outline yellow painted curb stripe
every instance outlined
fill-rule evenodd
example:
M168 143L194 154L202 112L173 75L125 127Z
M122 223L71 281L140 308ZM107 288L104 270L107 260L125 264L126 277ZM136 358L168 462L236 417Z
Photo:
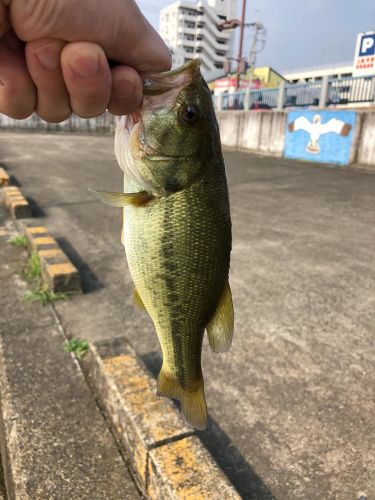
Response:
M44 233L48 233L48 232L46 228L42 226L37 226L39 227L26 227L26 233L31 235L35 234Z
M12 207L23 206L27 206L28 204L29 203L25 200L21 200L22 199L18 200L11 200L10 205Z
M27 200L26 202L25 198L21 197L16 197L18 198L11 198L10 200L10 204L27 204Z
M47 273L52 276L60 275L65 274L70 274L78 271L77 270L70 262L66 262L68 263L64 263L47 265Z
M52 237L48 236L44 237L41 237L33 238L31 242L38 246L41 245L49 244L53 244L57 245L56 241Z
M59 248L55 248L57 249L53 249L39 250L38 252L40 256L40 257L45 258L54 257L58 257L60 256L66 258L66 256L63 251Z

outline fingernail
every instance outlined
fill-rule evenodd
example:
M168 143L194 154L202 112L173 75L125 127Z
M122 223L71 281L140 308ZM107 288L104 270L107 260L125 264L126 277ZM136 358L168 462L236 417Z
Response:
M47 44L33 51L40 63L45 69L52 70L56 70L60 65L60 55L61 51L60 48L53 44Z
M89 54L85 55L80 55L74 58L70 62L70 67L73 73L77 76L81 78L89 78L93 77L98 73L100 65L100 58L99 54Z

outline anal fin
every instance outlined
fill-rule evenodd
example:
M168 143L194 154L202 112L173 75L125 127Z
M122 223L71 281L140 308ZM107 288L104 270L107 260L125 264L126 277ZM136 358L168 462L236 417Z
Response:
M210 348L215 352L223 352L228 351L232 343L234 324L234 315L232 297L228 280L226 283L217 308L213 316L210 321L206 326Z
M146 310L145 306L137 290L135 288L132 295L132 300L135 306L140 309L145 310Z

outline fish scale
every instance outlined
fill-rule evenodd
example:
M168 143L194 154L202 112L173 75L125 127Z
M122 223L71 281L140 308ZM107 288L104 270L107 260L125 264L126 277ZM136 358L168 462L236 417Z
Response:
M137 290L155 325L163 351L163 358L166 365L178 374L185 373L187 378L182 377L181 384L187 387L200 373L200 353L203 334L205 327L216 308L228 272L230 247L230 220L222 218L218 205L225 203L225 189L221 189L223 200L218 195L217 179L215 189L207 189L211 184L203 177L190 187L167 197L158 199L144 207L127 207L124 219L125 248L130 272ZM222 235L227 233L229 237L223 241Z

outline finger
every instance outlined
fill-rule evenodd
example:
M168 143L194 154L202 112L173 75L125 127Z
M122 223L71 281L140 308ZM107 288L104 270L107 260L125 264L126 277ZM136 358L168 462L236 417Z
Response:
M111 87L111 74L107 60L103 50L98 45L86 42L76 42L74 43L68 43L63 49L61 57L61 63L64 80L70 96L70 102L72 110L78 115L85 118L94 117L104 112L108 105L110 99Z
M61 68L60 61L62 50L65 44L62 40L44 39L26 43L26 60L28 69L37 89L37 96L36 113L43 119L48 122L57 123L66 120L71 114L69 95L66 88Z
M71 42L83 40L96 43L102 47L108 58L123 64L133 67L140 72L154 72L168 70L171 65L170 53L162 39L142 14L134 0L97 0L83 1L71 0L57 1L35 0L12 0L11 9L12 22L16 32L21 39L28 41L43 38L58 38Z
M108 109L110 112L116 115L122 115L132 113L141 106L143 92L142 85L142 81L138 73L133 68L125 66L118 66L112 69L112 82L111 97Z
M16 38L12 32L9 32L0 43L0 113L2 113L16 119L22 119L26 118L32 114L35 108L36 98L36 92L34 84L27 70L24 54L23 44Z

